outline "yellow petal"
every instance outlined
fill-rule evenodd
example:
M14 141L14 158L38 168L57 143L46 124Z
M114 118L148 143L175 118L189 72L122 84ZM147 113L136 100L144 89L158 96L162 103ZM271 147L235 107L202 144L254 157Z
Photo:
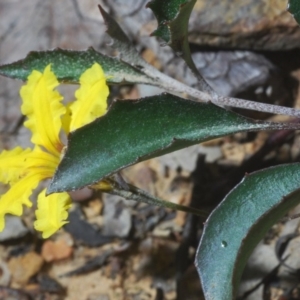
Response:
M62 127L67 136L68 135L70 130L71 117L72 113L70 108L73 103L74 102L71 102L69 103L65 106L66 108L66 113L63 115L62 120Z
M43 190L38 197L38 208L35 213L37 219L34 223L35 230L42 232L42 237L47 238L53 234L69 221L67 221L68 215L68 210L71 206L71 200L70 196L66 193L57 193L46 196L45 191L47 190Z
M109 91L106 81L104 73L101 67L97 62L92 67L88 69L81 75L80 80L81 87L76 91L75 95L77 100L70 107L72 114L71 122L70 127L70 132L78 128L91 122L97 118L105 114L107 107L107 98Z
M32 169L37 169L49 170L49 175L46 177L52 177L59 163L60 159L56 156L48 152L43 151L40 147L36 146L29 154L27 154L25 161L25 166L27 170Z
M25 167L25 162L26 158L31 151L30 149L22 149L21 147L17 147L13 149L8 151L4 150L0 155L0 182L4 183L5 184L9 183L13 183L20 179L26 172Z
M53 90L59 84L54 74L51 70L49 64L45 69L43 73L34 70L28 78L28 83L20 89L20 93L23 103L21 109L23 114L27 116L28 120L24 124L32 133L31 141L35 144L43 147L53 154L58 156L62 147L59 137L61 126L61 117L65 112L65 107L59 102L62 100L62 96L58 92Z
M22 215L23 209L23 205L29 206L30 208L32 204L29 198L32 193L32 190L36 188L39 182L39 181L43 179L43 174L35 173L31 173L26 176L11 186L9 190L5 194L0 197L0 231L4 230L5 222L4 216L8 213L18 216Z

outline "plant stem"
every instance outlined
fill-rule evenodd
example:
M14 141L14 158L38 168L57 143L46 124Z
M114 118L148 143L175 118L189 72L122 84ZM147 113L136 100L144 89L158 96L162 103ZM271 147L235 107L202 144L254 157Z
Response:
M182 205L177 204L167 201L161 199L156 197L137 187L130 184L126 183L126 186L120 184L116 181L111 178L103 180L107 183L103 184L103 182L95 185L91 186L91 188L100 190L103 192L111 194L120 196L128 200L132 200L145 203L152 205L160 206L175 210L183 211L185 212L194 214L206 219L210 213L198 209ZM102 185L103 186L110 186L110 188L101 189Z
M141 71L154 81L151 81L145 83L160 87L173 94L184 94L197 101L206 102L211 102L219 106L225 106L234 107L276 114L289 115L289 116L300 117L300 111L291 108L245 100L241 99L221 96L216 93L209 85L198 71L190 54L189 46L187 41L183 43L182 54L181 56L188 66L194 73L197 78L202 91L192 88L185 84L176 80L161 72L141 58L136 50L132 45L127 36L113 18L99 5L99 8L107 26L107 33L111 36L114 41L113 48L118 50L122 60L139 71Z
M226 106L240 108L257 111L265 112L273 114L290 115L288 116L300 117L300 110L292 108L269 104L246 100L237 98L221 96L215 93L211 94L197 90L188 86L187 85L172 78L167 75L162 73L158 70L149 64L145 63L143 66L143 72L150 77L156 80L157 86L162 88L171 93L181 93L189 95L193 99L202 102L211 102L219 106Z

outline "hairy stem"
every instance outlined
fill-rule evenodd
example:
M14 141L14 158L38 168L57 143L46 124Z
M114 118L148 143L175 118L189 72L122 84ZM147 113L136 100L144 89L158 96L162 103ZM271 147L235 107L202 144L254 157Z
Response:
M152 205L160 206L175 210L183 211L188 213L192 213L206 219L209 213L198 209L182 205L177 204L167 201L161 199L156 197L137 187L130 184L126 183L126 185L120 183L116 181L111 178L102 181L90 187L93 189L100 190L107 193L120 196L128 200L132 200L145 203Z
M290 115L288 116L300 117L300 110L292 108L269 104L261 103L256 102L237 98L221 96L214 93L208 93L200 91L190 87L185 84L174 79L156 69L147 63L143 65L143 72L150 77L156 80L158 86L162 88L171 93L181 93L186 94L194 100L202 102L211 102L217 105L222 106L226 106L240 108L257 111L265 112L273 114Z

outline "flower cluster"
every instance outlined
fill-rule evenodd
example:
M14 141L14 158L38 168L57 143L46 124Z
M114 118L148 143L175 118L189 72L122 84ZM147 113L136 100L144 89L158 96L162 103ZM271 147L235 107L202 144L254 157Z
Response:
M8 151L4 150L0 155L0 182L9 185L8 191L0 197L0 232L5 228L5 214L12 214L20 217L23 211L23 204L31 208L32 204L29 198L39 182L52 177L60 161L64 147L61 136L89 123L106 113L107 105L107 97L109 92L104 73L100 65L96 63L80 76L80 86L75 95L76 100L65 106L61 102L63 98L55 88L60 84L51 69L51 65L47 66L43 72L33 71L28 78L28 82L20 90L22 101L21 111L28 118L24 124L32 133L31 141L34 146L31 150L18 147ZM37 231L41 231L43 238L47 238L67 223L68 211L71 205L71 200L68 193L57 193L46 196L44 189L38 196L37 202L36 219L34 226Z

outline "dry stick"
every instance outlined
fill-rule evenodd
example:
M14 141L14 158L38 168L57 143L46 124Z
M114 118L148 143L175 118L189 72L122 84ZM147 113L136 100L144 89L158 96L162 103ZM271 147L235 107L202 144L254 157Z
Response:
M211 95L207 93L200 91L190 87L185 84L174 79L156 69L152 66L146 63L143 66L143 72L150 77L157 80L157 85L171 93L183 93L188 95L194 99L203 102L211 102L217 105L222 106L226 106L246 109L274 114L289 115L289 116L300 117L300 110L292 108L269 104L262 103L236 98L221 96L215 94Z

